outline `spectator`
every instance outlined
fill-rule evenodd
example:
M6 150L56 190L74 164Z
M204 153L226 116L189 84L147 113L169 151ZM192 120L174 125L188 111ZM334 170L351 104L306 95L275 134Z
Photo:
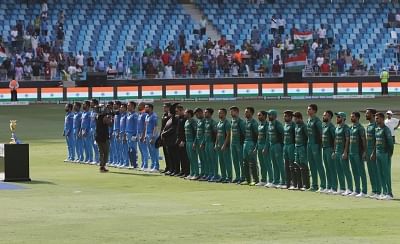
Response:
M61 9L58 15L58 24L62 26L64 25L65 19L64 11L62 10Z
M111 75L112 76L117 74L117 71L113 68L112 63L109 63L109 64L106 70L107 75Z
M184 66L187 67L189 66L190 62L191 55L190 54L188 50L186 49L184 53L182 55L182 61Z
M239 65L242 64L243 60L242 54L239 49L236 49L236 51L234 55L233 60L239 64Z
M316 60L317 63L320 68L324 62L324 59L322 55L319 55Z
M13 27L11 31L11 41L13 50L15 50L17 47L17 42L18 32L16 27Z
M23 63L22 65L21 59L18 59L16 64L15 67L15 79L19 81L23 79L23 74L24 72L23 67Z
M261 37L260 32L257 28L258 27L254 26L252 31L251 32L251 39L252 43L256 43L260 42Z
M183 49L184 51L186 48L186 39L185 34L183 30L182 29L179 35L179 49L181 53Z
M323 43L325 41L327 32L323 24L321 24L321 26L319 30L317 32L320 44L321 43Z
M207 35L206 34L206 32L207 20L205 16L202 16L202 18L200 22L200 38L203 39L203 36Z
M283 35L284 33L284 31L286 23L285 19L284 19L281 15L279 19L277 19L278 28L279 32L279 35Z
M103 57L100 57L100 59L97 63L96 68L97 72L104 72L106 71L105 62Z
M167 79L171 79L173 78L172 71L172 66L169 64L167 64L164 69L165 74L165 78Z
M9 86L11 94L11 101L18 101L17 94L17 90L19 87L19 85L18 80L14 79L10 81Z
M338 72L340 73L344 73L345 71L345 66L346 62L343 56L340 56L338 60L337 58L336 65L337 63Z
M45 0L43 0L41 4L41 13L43 17L44 15L47 19L48 8L47 1Z
M90 53L89 56L87 60L87 66L88 72L92 72L94 71L94 67L95 63L94 64L94 59Z
M36 59L33 63L32 70L32 74L33 78L35 81L40 79L41 66L40 65L38 61L37 63Z
M39 42L38 37L36 34L34 34L31 39L31 44L35 59L38 55L37 54L37 50Z
M162 54L161 59L163 64L166 65L170 63L171 56L170 55L168 51L166 51Z
M79 52L76 57L75 59L76 65L77 66L82 70L83 70L84 64L84 56L82 52L83 51L79 51Z
M328 62L328 60L325 60L321 66L320 65L321 69L322 75L329 75L330 70L330 66Z
M33 33L37 36L41 35L40 34L41 19L40 16L37 16L34 21L34 32L36 33Z
M226 36L224 35L222 35L220 40L218 42L219 47L221 47L221 48L225 46L227 42L226 40Z
M278 32L278 21L276 17L274 16L276 15L273 15L270 22L270 31L273 36L275 36Z
M49 63L49 59L50 55L47 50L46 48L43 52L43 55L42 55L44 66L45 66Z
M55 58L52 57L50 60L50 64L49 62L50 67L51 79L54 80L57 78L57 70L58 64Z
M122 59L123 58L119 58L119 62L118 60L116 67L117 69L117 73L119 77L122 77L124 74L124 63Z
M153 55L154 51L151 47L150 44L147 44L147 45L144 51L144 56L145 56L149 57Z
M272 68L272 72L274 76L279 76L281 73L281 64L280 66L279 61L275 60L273 65Z

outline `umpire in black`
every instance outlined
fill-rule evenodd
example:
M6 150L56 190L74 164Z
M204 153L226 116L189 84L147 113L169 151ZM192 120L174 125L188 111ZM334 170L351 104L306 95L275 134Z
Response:
M177 139L176 143L179 154L179 159L176 165L177 165L176 168L182 167L180 172L179 177L186 177L190 174L190 170L189 161L186 149L185 125L186 119L184 115L184 107L181 105L177 105L176 110L176 116L178 121L177 126Z
M172 168L170 156L168 153L167 147L164 141L162 140L161 139L161 144L162 144L165 161L166 166L164 172L165 175L167 175L171 174L172 170ZM169 112L171 105L171 103L164 103L163 106L164 113L161 119L161 125L160 134L162 133L168 120L170 119Z
M169 113L169 118L164 127L161 133L161 139L164 146L165 144L167 154L169 158L169 164L168 168L170 173L165 175L175 176L180 174L178 148L176 144L177 136L177 131L178 119L175 115L176 111L175 111L177 104L174 104L170 106Z
M100 161L100 172L108 172L108 169L105 167L108 160L110 143L109 142L109 128L112 124L112 116L111 111L103 106L96 106L95 108L97 113L96 122L96 133L95 140L97 144L99 149Z

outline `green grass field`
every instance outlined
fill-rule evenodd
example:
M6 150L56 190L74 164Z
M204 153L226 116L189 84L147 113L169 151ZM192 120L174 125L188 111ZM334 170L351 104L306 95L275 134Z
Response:
M62 132L64 114L62 105L32 105L17 107L0 107L0 141L8 142L10 135L8 127L10 119L18 119L17 136L30 145L31 174L32 182L21 184L27 189L12 191L0 191L0 243L400 243L400 203L398 198L392 201L382 201L325 195L308 192L294 192L253 187L199 182L190 182L175 178L129 170L121 170L112 168L108 174L101 174L95 166L62 163L66 156L66 148ZM400 98L385 98L365 100L314 100L319 106L319 116L326 109L349 112L372 107L383 110L399 110ZM256 110L275 108L281 113L285 109L299 110L305 113L307 104L311 101L298 100L294 101L268 101L250 100L241 101L182 103L187 108L211 106L216 109L237 104L242 110L246 106L254 106ZM398 197L400 186L399 146L396 144L392 167L394 196ZM156 103L157 113L161 113L161 103Z

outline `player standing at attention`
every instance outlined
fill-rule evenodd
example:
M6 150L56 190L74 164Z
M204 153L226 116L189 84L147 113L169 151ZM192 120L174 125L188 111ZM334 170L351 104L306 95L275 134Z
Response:
M268 149L269 151L268 134L268 123L266 120L268 115L266 111L260 111L257 115L259 120L258 129L257 143L256 147L259 165L260 165L261 178L260 182L255 185L260 186L266 186L268 183L267 176L271 181L271 183L273 178L272 173L272 169L269 156Z
M146 104L145 106L145 110L147 114L146 118L145 119L145 141L147 145L150 156L152 162L150 172L154 173L159 172L159 152L158 148L155 147L155 142L158 136L157 127L157 122L158 118L156 113L153 111L153 107L154 108L152 104Z
M93 152L91 144L90 127L90 119L91 121L90 114L90 101L85 101L83 104L83 110L81 120L81 134L85 156L85 158L84 162L88 164L92 162L93 160Z
M99 152L97 143L95 143L96 129L96 119L97 115L96 108L99 104L98 100L94 99L92 99L90 103L91 110L90 113L90 142L91 150L93 150L94 154L94 162L93 160L92 164L99 164Z
M346 115L344 112L339 112L334 114L337 116L337 125L335 131L335 137L334 152L333 157L336 162L336 174L339 181L340 189L338 192L334 192L333 194L342 194L343 196L350 195L353 190L352 178L349 165L348 155L350 136L349 126L346 123L345 125ZM335 186L337 181L335 176ZM347 181L347 187L345 186Z
M186 179L193 180L198 180L199 178L199 168L197 152L195 146L194 148L194 143L196 135L196 122L193 118L194 114L193 110L187 109L184 114L186 119L185 126L184 124L185 130L186 146L186 153L187 153L190 165L190 172L189 176L186 177Z
M364 163L364 161L366 158L366 143L365 128L359 123L360 113L358 112L352 112L351 116L351 120L352 124L350 127L350 134L349 155L349 159L351 164L352 170L355 186L355 192L352 193L353 196L360 197L367 197L367 181ZM360 181L361 179L362 191L360 188Z
M287 111L284 111L284 122L285 120L284 129L284 138L283 143L284 141L283 150L283 156L285 168L286 186L288 189L291 187L294 173L294 160L295 154L294 156L295 148L295 124L293 121L293 111L289 110L285 110Z
M77 158L75 162L79 163L79 162L83 163L84 160L83 155L83 146L81 134L81 119L82 115L80 111L81 105L81 103L79 102L75 102L73 108L74 112L73 121L73 130L75 146L75 150L77 155Z
M215 149L218 155L218 159L221 171L221 183L230 183L232 180L232 164L230 147L231 131L231 126L227 119L226 120L227 110L224 108L218 110L219 121L217 125L217 134L216 138Z
M208 174L209 176L208 181L211 182L218 182L221 180L218 173L218 165L216 151L214 150L217 130L216 125L218 124L212 118L214 111L212 108L206 108L205 111L204 137L205 157L209 167L209 171Z
M281 122L277 120L277 111L272 109L268 111L268 117L269 121L268 132L269 136L270 152L269 152L271 160L273 167L273 171L274 179L272 187L279 188L286 188L286 181L285 169L283 159L283 152L282 147L284 134L284 130Z
M299 189L303 191L310 188L310 178L309 169L307 161L307 148L308 134L306 125L303 121L303 115L299 112L294 112L295 125L295 163L294 176L293 178L294 182L294 186L293 190Z
M318 108L316 104L310 104L307 109L308 119L307 123L308 137L307 152L308 160L310 168L312 180L312 185L310 190L323 193L326 192L326 177L324 168L322 162L321 148L322 132L322 124L320 120L316 115ZM318 176L319 174L321 184L318 190Z
M141 102L143 103L139 103L138 107L139 115L138 113L137 132L139 150L141 155L141 159L142 163L141 162L140 170L144 171L148 166L148 160L149 154L147 146L145 140L145 121L147 114L145 111L145 103Z
M366 116L366 120L369 121L369 122L366 129L367 141L366 140L367 146L367 154L366 156L368 172L370 180L372 191L372 195L371 193L370 197L373 198L377 199L381 193L381 188L380 181L378 178L378 170L376 160L372 158L375 148L375 132L376 126L375 119L376 109L371 108L367 108L365 116Z
M253 117L254 113L254 107L247 107L245 110L245 134L243 152L243 174L245 177L246 182L241 183L246 185L254 186L259 183L258 169L257 164L257 156L256 152L257 148L258 128L258 124Z
M126 132L127 109L127 104L123 103L120 107L120 129L119 133L120 149L120 162L119 167L124 168L128 168L129 166L128 148L128 144Z
M128 147L128 156L130 164L129 168L133 168L134 169L138 167L137 162L137 140L138 142L137 131L138 115L135 111L136 105L136 103L132 101L129 101L127 107L128 112L126 120L126 132Z
M67 145L67 158L63 161L66 162L70 162L74 161L75 155L75 148L73 132L73 121L74 115L72 111L73 107L74 106L70 103L69 103L65 105L65 112L66 112L65 116L64 125L63 136L65 136Z
M326 193L331 194L334 192L337 192L337 180L333 179L337 179L336 170L336 164L332 157L334 145L335 135L335 127L332 123L331 120L333 116L333 111L328 110L323 113L322 134L322 147L323 159L326 171L327 179L327 189Z
M376 125L375 136L376 138L375 151L373 155L373 159L376 159L378 170L379 175L378 179L380 180L382 188L382 193L379 198L381 200L389 200L393 199L391 184L391 158L393 154L394 147L393 138L389 128L384 124L385 117L383 113L378 113L375 115Z
M243 176L241 172L243 168L243 147L245 128L245 124L244 120L239 117L239 107L234 106L230 108L231 118L232 116L231 125L231 153L233 165L235 172L235 179L231 182L240 184L243 180Z
M195 114L197 119L196 130L196 135L195 140L193 144L193 149L196 150L197 154L198 154L198 158L200 161L200 167L201 171L200 176L200 181L207 181L209 176L208 174L209 166L208 168L208 163L205 155L204 142L204 127L205 123L204 114L203 110L200 108L196 108L194 111Z

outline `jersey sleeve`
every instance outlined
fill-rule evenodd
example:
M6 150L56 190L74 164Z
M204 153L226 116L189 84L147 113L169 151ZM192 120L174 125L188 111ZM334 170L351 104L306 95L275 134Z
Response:
M385 139L387 143L387 147L388 147L387 149L390 156L392 156L394 149L394 145L393 138L390 131L388 127L385 127L384 136L385 134Z

